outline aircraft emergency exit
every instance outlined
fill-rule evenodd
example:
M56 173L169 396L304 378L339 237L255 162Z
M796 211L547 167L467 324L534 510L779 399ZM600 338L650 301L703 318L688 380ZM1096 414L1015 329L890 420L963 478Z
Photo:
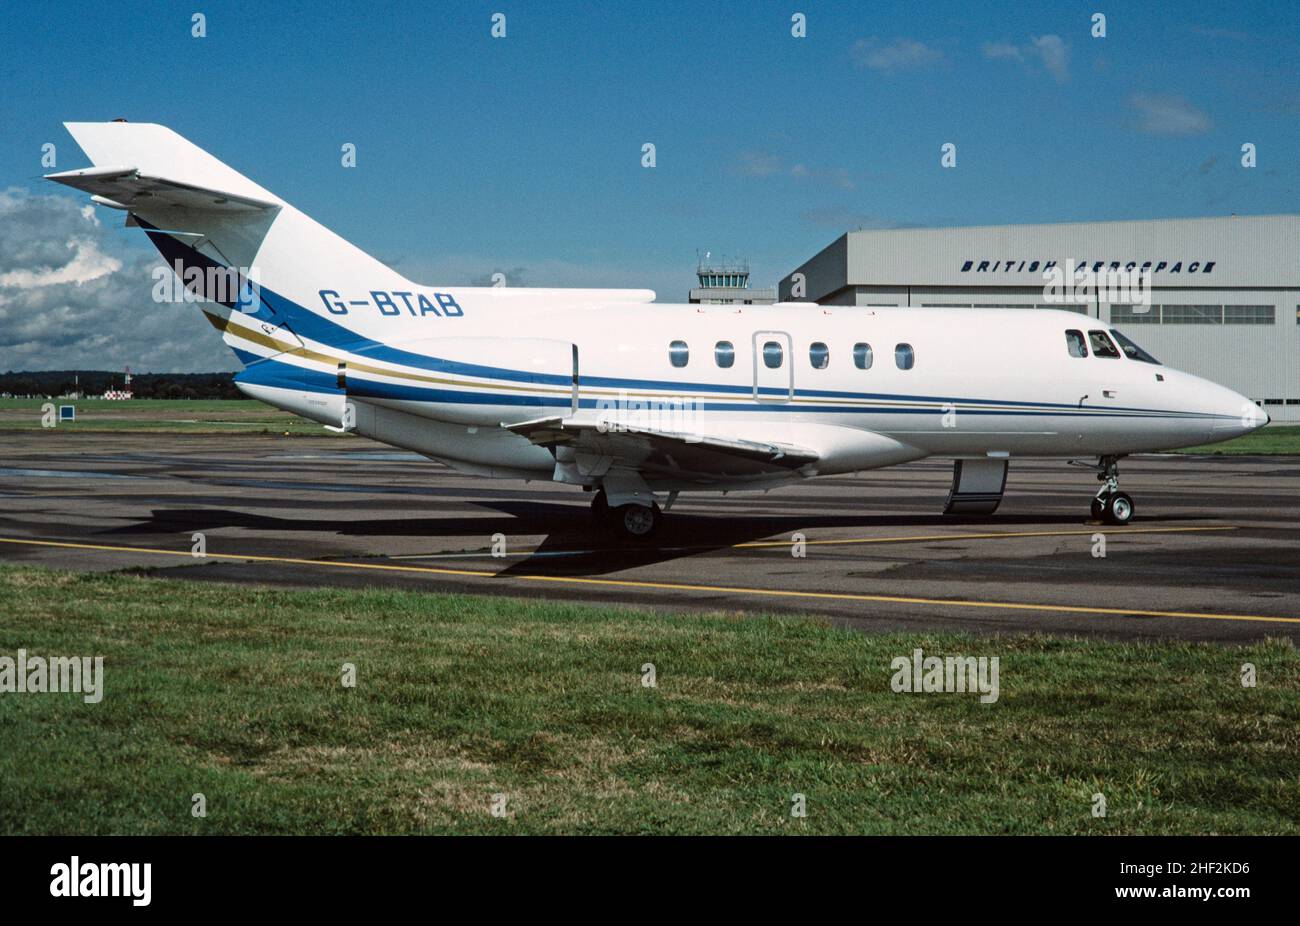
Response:
M1094 458L1101 487L1091 503L1092 518L1123 525L1134 516L1134 500L1119 487L1117 462L1126 455L1226 440L1267 424L1267 415L1233 390L1162 365L1116 328L1088 315L1056 310L887 309L795 303L764 306L658 304L649 290L432 287L411 282L164 126L119 122L66 124L94 166L46 177L91 194L94 203L126 212L126 224L141 227L245 366L234 380L244 393L279 408L421 454L466 472L501 477L556 480L588 490L597 519L629 539L650 537L680 492L761 490L818 476L867 470L933 457L955 461L947 513L992 514L1002 497L1010 460L1020 458Z

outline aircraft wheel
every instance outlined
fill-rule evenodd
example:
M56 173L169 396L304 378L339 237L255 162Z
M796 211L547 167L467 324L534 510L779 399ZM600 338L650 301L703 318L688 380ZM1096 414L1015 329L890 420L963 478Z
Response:
M1133 499L1127 493L1120 492L1109 495L1105 500L1103 514L1104 520L1108 523L1116 525L1125 525L1131 521L1134 513L1134 506Z
M1093 497L1091 504L1091 516L1092 520L1099 521L1103 519L1105 506L1104 499L1099 497Z
M614 530L621 538L634 541L645 541L654 535L662 522L662 514L659 505L646 506L637 504L628 504L611 509L610 518Z
M591 508L592 516L597 523L602 525L606 523L610 516L610 511L606 494L604 490L600 489L594 495L592 499Z

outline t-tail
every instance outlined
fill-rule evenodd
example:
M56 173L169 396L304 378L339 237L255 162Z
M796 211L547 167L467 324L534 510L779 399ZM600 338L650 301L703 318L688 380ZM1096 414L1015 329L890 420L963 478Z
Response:
M488 314L522 302L535 309L599 302L640 302L654 299L653 291L424 286L412 282L253 181L163 125L116 121L64 124L93 163L92 167L47 175L47 179L90 193L94 203L127 212L126 224L144 229L177 279L160 272L154 287L154 299L196 301L246 365L287 351L314 356L300 361L324 366L330 347L385 340L392 334L407 339L415 330L427 337L452 333L434 326L438 319L464 318L464 305L471 300Z

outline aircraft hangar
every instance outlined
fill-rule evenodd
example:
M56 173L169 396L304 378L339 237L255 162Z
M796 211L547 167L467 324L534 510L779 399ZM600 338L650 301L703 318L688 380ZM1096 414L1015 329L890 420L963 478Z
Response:
M1164 363L1208 378L1254 399L1277 422L1300 422L1300 214L1055 224L849 231L779 282L780 300L852 306L1072 309L1116 325ZM1062 271L1058 280L1070 283L1069 269L1086 267L1095 273L1150 270L1150 305L1099 285L1084 294L1048 289L1054 267Z

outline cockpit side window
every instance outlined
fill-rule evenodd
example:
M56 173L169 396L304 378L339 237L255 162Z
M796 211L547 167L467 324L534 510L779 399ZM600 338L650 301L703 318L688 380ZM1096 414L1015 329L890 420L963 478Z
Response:
M1130 359L1157 365L1161 365L1159 361L1118 330L1110 328L1110 332L1126 356Z
M1088 354L1085 338L1082 331L1072 329L1064 332L1070 357L1086 358Z
M1111 359L1118 359L1120 355L1119 351L1104 330L1089 330L1089 339L1094 356Z

